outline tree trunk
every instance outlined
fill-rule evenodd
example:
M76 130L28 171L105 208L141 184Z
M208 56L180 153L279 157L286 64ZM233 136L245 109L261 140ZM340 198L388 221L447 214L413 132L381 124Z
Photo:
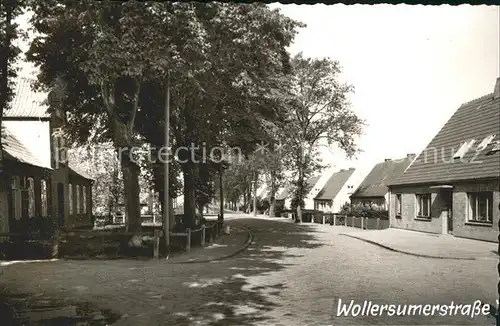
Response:
M122 169L125 194L125 214L127 221L127 232L136 232L141 230L141 217L139 193L140 193L139 184L139 179L140 169L138 165L133 162L126 156L122 156Z
M275 217L275 209L276 201L275 196L277 191L276 186L276 181L275 183L276 177L274 173L271 173L271 186L269 200L270 205L269 210L269 217Z
M170 222L169 225L171 229L174 226L175 222L175 213L173 205L173 197L171 196L169 196L168 207L169 205L169 218ZM163 212L162 215L163 217Z
M194 228L194 221L196 213L195 188L195 172L194 165L192 162L188 162L182 165L183 172L184 186L184 217L183 219L186 227L190 228Z
M258 179L257 174L256 172L255 175L253 189L253 216L256 216L257 214L257 177Z
M162 217L165 216L164 213L165 212L164 209L165 209L164 200L162 200L164 197L164 192L165 191L161 190L159 192L158 190L158 195L160 200L159 200L161 215ZM174 225L170 225L171 228Z
M2 44L3 49L3 53L0 71L1 80L0 91L0 178L4 176L3 169L3 163L4 154L3 156L2 133L2 125L4 109L7 105L9 96L8 98L9 65L12 37L13 27L12 22L14 7L13 9L8 0L6 2L2 9L5 10L5 34L4 44Z
M275 217L275 212L276 200L274 196L275 195L271 196L270 201L269 213L269 217Z
M251 212L252 202L252 192L253 186L252 188L251 182L247 188L248 207L247 208L249 213Z
M224 218L224 211L223 207L224 199L223 184L222 169L219 169L219 179L220 197L221 206L220 213L220 219L223 220Z
M298 200L299 200L297 204L297 213L296 222L301 223L302 221L302 204L304 193L304 179L303 170L302 166L300 166L299 170L299 174L298 187L299 185L298 194Z

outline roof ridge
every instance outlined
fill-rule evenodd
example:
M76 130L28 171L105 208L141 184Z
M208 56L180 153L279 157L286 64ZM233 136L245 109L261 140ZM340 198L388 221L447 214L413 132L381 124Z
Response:
M469 101L462 103L460 107L461 107L472 104L478 101L483 100L494 95L494 93L489 93L485 95L484 95Z

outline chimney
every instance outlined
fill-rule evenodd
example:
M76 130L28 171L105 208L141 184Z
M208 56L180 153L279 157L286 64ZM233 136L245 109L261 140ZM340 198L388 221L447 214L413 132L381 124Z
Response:
M387 158L383 161L388 162L392 160L389 158Z
M354 167L350 167L349 170L351 170L351 171L356 169Z
M500 98L500 77L498 77L496 81L495 87L494 90L493 98L496 99Z
M411 154L407 154L407 159L409 159L413 160L414 159L416 155L413 153L409 153Z

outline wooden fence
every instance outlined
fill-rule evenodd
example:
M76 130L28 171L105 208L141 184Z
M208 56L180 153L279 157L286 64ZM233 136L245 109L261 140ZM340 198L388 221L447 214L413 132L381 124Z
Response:
M371 229L376 230L385 229L389 228L389 220L387 219L360 217L349 216L338 214L327 213L325 214L316 214L310 223L330 224L330 225L354 227L364 229Z
M60 257L82 258L87 257L118 257L126 255L159 258L160 247L165 248L165 242L161 240L164 232L159 228L151 227L138 234L119 229L101 230L92 230L76 229L64 231L57 238L57 244L51 239L30 239L26 234L8 233L0 233L0 259L37 259L52 258L54 244L58 249ZM170 232L172 249L178 249L190 252L192 247L201 246L211 243L222 234L223 220L211 221L197 229L188 229L184 232ZM140 240L136 247L130 243L133 236L140 236Z
M176 232L178 233L170 232L171 241L177 238L183 239L184 244L184 249L188 252L190 252L193 242L201 246L205 246L205 244L213 242L217 238L219 237L222 231L223 223L222 221L217 221L209 225L203 225L199 228L194 230L188 229L184 232ZM159 238L163 236L162 232L155 232L154 237L154 243L157 243ZM153 257L157 257L159 253L159 247L155 246Z
M112 256L117 255L124 250L130 250L132 255L147 256L157 258L158 260L161 246L165 249L163 237L163 231L159 228L153 228L148 231L144 231L139 234L128 232L121 230L73 230L65 232L61 240L62 245L61 256ZM197 229L188 229L184 232L170 232L170 239L171 249L178 249L190 252L193 246L204 246L208 243L212 242L222 234L223 221L215 221L207 225L203 225ZM132 237L138 235L142 238L136 249L130 247L130 242Z

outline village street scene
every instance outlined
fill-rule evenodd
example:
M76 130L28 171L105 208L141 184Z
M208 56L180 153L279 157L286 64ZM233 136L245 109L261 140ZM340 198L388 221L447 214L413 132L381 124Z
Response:
M499 246L500 204L500 6L321 5L242 3L81 1L75 2L4 0L0 7L0 325L500 325L498 311L500 288Z

